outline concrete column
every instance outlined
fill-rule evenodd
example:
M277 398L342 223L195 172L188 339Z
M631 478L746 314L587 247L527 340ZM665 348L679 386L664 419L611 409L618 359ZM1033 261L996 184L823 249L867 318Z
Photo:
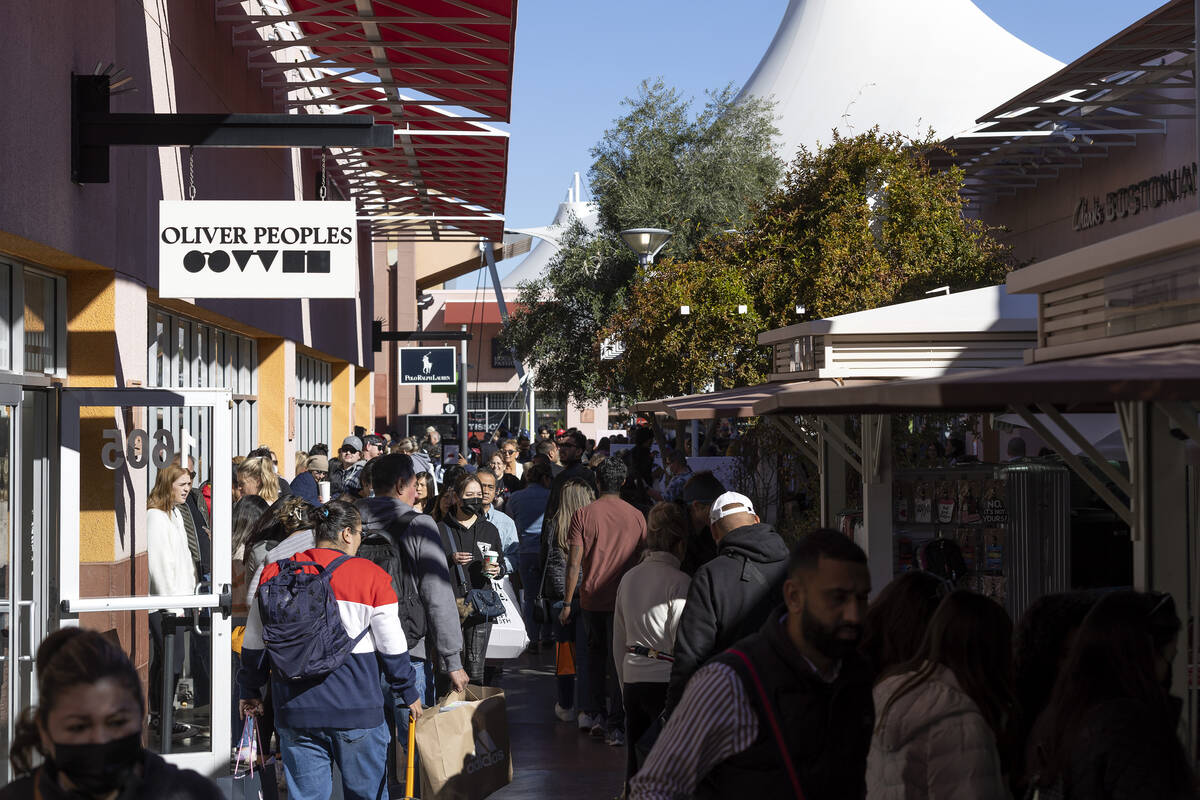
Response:
M290 340L274 337L258 338L259 366L258 388L259 424L259 440L276 452L280 460L280 473L294 476L296 415L295 402L295 343Z

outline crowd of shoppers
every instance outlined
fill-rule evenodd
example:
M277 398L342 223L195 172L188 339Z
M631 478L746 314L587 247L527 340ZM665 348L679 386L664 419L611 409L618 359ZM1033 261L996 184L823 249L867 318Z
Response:
M918 569L892 580L873 600L865 553L838 530L813 530L790 547L746 498L708 472L694 472L684 452L667 452L663 470L655 471L650 430L633 432L632 447L618 456L573 430L514 437L499 432L444 465L440 434L430 428L422 438L347 435L333 458L324 444L309 448L291 482L284 480L268 447L236 460L232 498L236 609L246 618L237 663L238 715L258 717L266 754L278 754L291 800L328 797L336 778L345 797L385 797L406 722L468 683L494 685L502 673L487 658L493 616L487 599L500 578L516 588L533 653L553 657L556 689L553 717L626 752L625 795L630 800L754 796L758 798L1196 798L1196 777L1177 733L1180 703L1168 693L1182 625L1170 595L1126 591L1045 596L1013 624L1001 605ZM219 797L206 778L170 766L141 747L148 696L150 731L162 726L159 698L180 679L183 654L209 652L202 626L167 665L162 638L179 608L152 613L149 692L120 649L98 634L72 628L47 637L36 658L40 705L23 713L12 742L12 764L23 777L0 792L5 798ZM178 460L158 472L146 513L151 593L170 597L191 594L211 576L211 486L196 487L193 463ZM288 656L279 593L325 571L337 630L303 629L310 644L330 656L323 671ZM192 661L194 677L208 665Z

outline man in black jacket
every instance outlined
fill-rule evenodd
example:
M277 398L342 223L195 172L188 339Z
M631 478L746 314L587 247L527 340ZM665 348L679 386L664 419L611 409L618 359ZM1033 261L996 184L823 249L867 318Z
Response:
M704 800L722 798L845 800L864 797L866 763L874 722L871 668L858 653L870 589L870 576L864 551L837 530L818 530L805 537L792 553L784 586L785 604L770 611L760 631L741 640L697 672L639 774L630 783L629 800L672 800L683 796Z
M760 628L771 610L781 602L788 555L787 546L770 525L761 523L749 498L735 492L725 492L713 502L709 517L712 536L717 542L718 555L695 571L689 590L688 597L676 634L674 657L666 704L668 714L678 704L689 678L709 659Z
M558 452L564 469L554 477L544 519L548 521L554 518L559 505L563 486L571 479L578 479L587 482L595 492L596 484L594 472L581 462L587 439L580 431L569 431L557 441Z

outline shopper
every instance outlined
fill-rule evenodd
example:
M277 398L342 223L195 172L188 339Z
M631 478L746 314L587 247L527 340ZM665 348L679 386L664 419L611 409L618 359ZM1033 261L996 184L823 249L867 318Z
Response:
M625 745L624 713L621 692L612 651L614 614L617 590L623 576L635 565L645 543L646 523L641 513L618 496L627 476L626 465L618 459L608 459L597 469L596 480L600 494L594 502L574 513L570 525L570 546L566 577L565 596L571 597L576 586L580 585L580 605L587 636L588 659L592 669L589 695L582 710L593 718L591 735L604 738L612 747ZM571 614L565 607L560 614L560 622L565 624Z
M979 800L1008 800L1009 796L999 746L1008 740L1006 727L1012 718L1014 708L1011 667L1012 624L1003 608L992 599L960 589L948 595L935 612L917 654L882 680L875 689L876 723L867 765L867 800L904 800L920 798L969 797Z
M680 500L688 514L689 526L689 536L687 550L681 569L690 576L694 576L698 569L716 557L719 549L710 529L710 514L713 502L727 490L720 481L710 470L692 474L685 484L680 494Z
M534 617L534 603L542 589L544 563L540 555L545 506L548 499L552 477L548 464L531 465L526 473L528 486L510 495L508 510L514 521L519 539L518 556L523 598L522 610L528 634L535 652L540 643L550 644L550 622L538 623Z
M591 715L577 712L590 696L590 671L587 654L586 631L580 620L578 589L567 595L567 565L570 547L570 521L575 513L595 500L595 490L583 480L571 480L562 487L559 515L553 519L544 521L540 561L544 566L544 577L539 583L544 599L551 604L553 634L557 644L556 667L557 701L555 707L556 716L563 721L577 720L580 731L590 731L595 722ZM567 613L565 622L561 614L565 609Z
M517 439L507 438L501 442L499 451L504 459L504 482L509 486L511 491L517 491L523 482L524 466L518 458L519 446ZM509 483L511 478L513 482Z
M278 733L282 750L289 800L326 800L330 795L334 763L341 776L343 798L365 799L386 797L388 728L384 720L384 702L380 692L380 671L416 717L420 716L422 708L396 607L398 602L388 574L368 560L353 558L362 540L361 519L353 506L335 501L312 511L317 547L295 554L297 562L312 562L328 569L337 562L328 581L341 617L331 623L343 625L346 636L355 643L351 652L328 675L287 680L274 665L278 644L264 644L264 625L272 624L274 604L268 598L252 607L244 639L240 683L242 715L258 715L263 711L262 688L270 679ZM287 586L287 573L281 573L279 563L271 563L263 570L263 587L279 584L281 591ZM317 573L316 567L303 567L304 572ZM325 634L313 631L316 640Z
M319 505L323 502L320 496L320 483L327 481L329 470L329 458L324 455L311 455L305 464L305 471L296 476L292 482L291 487L292 493L315 506Z
M506 574L516 575L519 582L519 557L520 543L515 522L508 514L495 506L499 483L499 474L493 469L481 469L475 473L481 487L484 510L484 518L495 526L499 534Z
M834 530L818 530L804 537L791 553L784 590L784 604L767 613L761 630L738 642L735 648L718 655L695 674L641 770L630 783L630 800L673 800L677 798L773 800L863 798L865 770L873 720L870 669L858 652L871 584L866 555L851 539Z
M887 675L894 668L911 660L918 652L931 619L942 600L952 589L949 583L931 573L915 569L894 579L878 594L868 610L861 652L879 676Z
M192 479L188 471L177 464L172 464L158 471L155 485L149 496L146 516L149 587L151 595L183 596L195 594L198 577L189 547L182 506L191 490ZM171 665L164 664L164 627L173 625L173 617L184 614L181 608L153 610L148 616L152 647L150 670L150 702L152 726L158 727L163 683L168 680L172 696L182 670L184 647L175 647Z
M143 748L144 694L136 670L117 644L99 632L71 626L49 634L39 647L35 659L39 705L25 709L18 719L10 749L10 762L19 779L0 790L0 800L159 800L220 800L222 794L212 782L192 770L182 770ZM35 755L44 760L40 766L34 766Z
M451 582L456 598L465 599L470 589L490 589L490 578L501 577L504 573L504 563L501 557L493 564L485 564L482 549L499 554L503 552L499 534L495 526L484 518L482 491L479 481L473 474L463 471L458 475L453 487L448 491L452 510L445 515L439 526L448 562ZM472 683L483 685L486 653L492 622L478 613L471 613L462 619L462 664ZM448 691L448 679L438 675L438 696Z
M434 483L431 473L427 471L419 471L416 476L416 500L415 507L425 514L432 516L437 500ZM417 466L414 458L414 470Z
M252 457L244 460L237 466L237 477L240 490L242 495L258 495L271 505L281 496L279 481L275 471L269 459L258 457Z
M1016 797L1023 797L1027 787L1025 783L1026 770L1024 749L1034 724L1045 709L1058 676L1083 621L1099 597L1086 591L1044 595L1031 603L1014 628L1014 682L1017 704L1017 714L1013 721L1014 763L1010 773Z
M556 447L564 469L555 475L546 509L546 518L553 518L557 511L561 487L568 481L574 479L582 479L596 490L596 480L592 471L581 461L586 440L583 434L576 431L564 434L558 439Z
M253 604L264 566L316 546L315 535L311 527L315 507L295 495L277 500L270 508L268 514L261 517L257 529L250 535L248 552L245 558L246 574L251 576L247 592L248 602Z
M637 768L636 745L663 710L673 657L675 634L686 601L690 578L678 569L686 546L687 522L682 508L678 504L663 502L652 507L647 523L646 551L641 562L621 578L615 603L612 649L626 715L627 751L626 781L632 778Z
M367 462L379 457L384 453L386 446L386 439L382 435L376 434L368 434L362 438L363 445L362 452L362 461Z
M782 600L782 586L787 572L788 548L771 526L760 521L749 498L735 492L725 492L711 504L710 521L713 538L717 541L719 555L698 569L690 585L688 599L678 628L666 709L668 713L677 705L691 676L709 659L760 628L770 613Z
M1171 800L1197 797L1196 779L1176 731L1182 703L1168 693L1181 625L1170 594L1118 591L1101 598L1084 620L1058 677L1047 708L1034 727L1026 758L1032 784L1049 797L1057 790L1065 800Z

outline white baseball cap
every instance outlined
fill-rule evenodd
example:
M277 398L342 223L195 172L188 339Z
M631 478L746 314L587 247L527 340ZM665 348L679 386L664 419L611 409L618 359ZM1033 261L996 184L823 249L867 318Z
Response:
M736 492L726 492L716 498L713 502L710 513L710 524L714 524L719 520L732 514L743 513L756 514L751 500L744 495Z

